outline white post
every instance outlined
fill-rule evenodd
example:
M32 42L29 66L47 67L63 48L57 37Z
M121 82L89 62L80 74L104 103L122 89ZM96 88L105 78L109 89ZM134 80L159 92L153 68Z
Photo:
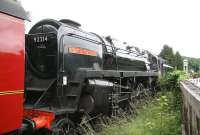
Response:
M185 59L183 61L183 72L184 70L187 74L188 72L188 61L189 60Z

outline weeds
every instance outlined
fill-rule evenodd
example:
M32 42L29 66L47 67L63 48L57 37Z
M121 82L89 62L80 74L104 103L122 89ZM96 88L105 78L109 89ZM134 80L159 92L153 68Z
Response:
M131 121L129 122L120 122L121 124L120 125L116 123L113 124L106 127L101 134L106 135L180 135L181 133L180 112L173 111L170 106L171 102L172 102L169 97L171 97L173 93L169 92L166 92L165 95L164 95L160 93L149 103L144 105L139 109L138 108L138 113L137 117L130 117Z
M100 134L105 135L181 135L181 100L182 102L181 95L179 84L180 80L183 80L188 78L186 74L183 72L179 71L175 71L168 74L159 81L159 84L160 92L157 93L154 99L144 104L140 104L142 105L137 108L137 115L136 117L130 116L130 120L128 121L121 120L107 126L104 129Z

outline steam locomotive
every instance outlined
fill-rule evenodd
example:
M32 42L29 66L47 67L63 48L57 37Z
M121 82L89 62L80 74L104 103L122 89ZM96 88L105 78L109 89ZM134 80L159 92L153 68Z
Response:
M147 90L153 91L155 86L158 75L158 70L160 70L159 61L157 57L146 51L140 51L139 49L121 42L110 37L111 36L102 37L94 33L89 33L82 30L79 23L71 20L62 20L58 21L51 19L47 19L39 22L34 25L26 36L26 61L25 106L25 118L27 118L35 123L35 128L40 128L42 127L51 128L52 121L59 123L63 123L56 128L62 128L70 122L68 121L77 121L81 115L81 114L86 113L90 115L104 114L109 115L113 114L117 106L123 108L127 101ZM114 97L116 101L113 103ZM67 134L69 130L64 133Z
M121 42L109 36L103 37L97 34L84 31L80 28L80 24L74 21L64 19L59 21L51 19L45 19L35 24L26 36L24 33L24 20L28 20L25 12L22 7L11 1L0 0L0 55L1 64L0 79L0 134L7 133L15 133L32 134L37 133L64 134L69 134L73 128L75 123L80 123L82 117L86 114L92 117L101 114L110 116L115 114L119 108L125 109L128 101L148 91L155 91L156 81L160 73L164 72L164 60L156 56L145 50L141 50L124 42Z

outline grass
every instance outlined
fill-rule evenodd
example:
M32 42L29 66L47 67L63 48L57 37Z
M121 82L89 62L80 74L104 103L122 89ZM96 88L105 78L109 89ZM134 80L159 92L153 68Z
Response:
M99 134L104 135L181 135L181 117L180 108L178 109L174 109L174 102L175 98L173 92L169 91L167 92L161 92L151 101L147 104L143 104L138 110L137 108L137 115L136 117L132 116L127 120L123 119L123 120L116 121L115 123L108 126Z

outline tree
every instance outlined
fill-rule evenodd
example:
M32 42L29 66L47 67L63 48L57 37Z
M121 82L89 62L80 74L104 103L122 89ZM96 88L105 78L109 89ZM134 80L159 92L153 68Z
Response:
M167 60L168 64L172 66L176 66L175 65L174 59L175 61L174 57L173 50L170 46L166 45L164 45L163 48L160 53L159 56L166 60Z
M183 69L183 60L179 52L178 51L175 53L174 60L175 58L174 63L174 65L176 69L181 70Z

